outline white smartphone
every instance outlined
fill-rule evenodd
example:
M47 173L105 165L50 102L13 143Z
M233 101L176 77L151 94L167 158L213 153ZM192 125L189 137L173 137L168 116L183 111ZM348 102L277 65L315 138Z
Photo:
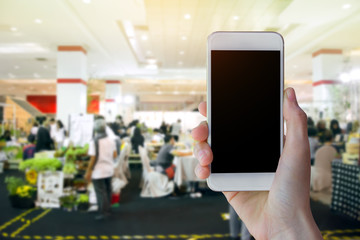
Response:
M208 142L213 150L213 161L211 165L211 173L207 181L210 188L215 191L260 191L269 190L273 181L283 146L283 113L282 109L283 99L284 41L280 34L273 32L215 32L208 36L207 89L207 114L209 129Z

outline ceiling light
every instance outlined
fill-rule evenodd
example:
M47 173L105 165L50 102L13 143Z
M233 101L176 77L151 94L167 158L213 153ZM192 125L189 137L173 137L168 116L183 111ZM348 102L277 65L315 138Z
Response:
M190 14L186 14L185 13L184 18L188 20L189 18L190 20L191 16Z
M149 64L145 66L145 69L150 70L157 70L158 68L159 67L155 64Z
M48 50L40 45L36 43L14 43L8 44L4 43L6 44L0 44L0 53L4 54L21 53L30 53L43 52L47 52Z
M351 4L345 4L341 7L344 9L349 9L351 6Z
M184 51L179 51L180 56L181 55L184 55Z
M144 41L148 40L148 36L144 34L144 35L141 36L141 39Z
M91 3L91 0L83 0L83 2L87 4Z
M9 29L13 32L16 32L18 29L16 27L12 27Z
M187 40L187 37L186 36L182 36L181 39L183 40Z
M237 16L233 16L233 20L239 20L239 17Z
M34 22L38 24L41 24L42 22L42 20L40 19L35 19Z
M15 65L14 68L15 69L19 69L19 66Z

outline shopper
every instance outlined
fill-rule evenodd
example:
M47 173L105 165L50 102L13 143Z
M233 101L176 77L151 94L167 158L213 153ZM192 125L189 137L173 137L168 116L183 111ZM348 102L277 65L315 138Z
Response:
M1 136L0 137L0 141L4 141L7 142L12 141L11 136L11 132L9 130L5 130L3 135Z
M33 158L36 150L36 145L34 144L35 142L35 137L33 135L29 135L28 140L29 144L25 146L24 145L23 152L23 160L25 160Z
M161 133L165 135L168 134L168 127L166 123L164 122L166 121L162 121L162 123L160 127L160 131L163 132Z
M51 118L49 122L49 127L50 135L51 139L55 142L57 127L57 123L56 123L54 118Z
M336 135L341 134L342 134L342 129L341 131L339 123L336 119L332 119L334 120L331 120L330 125L330 129L332 133L332 135L335 139Z
M154 129L153 132L153 134L151 138L151 142L153 142L158 143L163 142L164 138L164 135L160 133L160 130L158 129Z
M144 147L144 137L142 136L140 128L136 127L134 130L134 133L132 137L131 136L132 151L137 154L139 153L138 148L140 146Z
M39 126L40 125L36 122L34 122L32 127L30 131L30 135L32 135L36 138Z
M171 135L173 135L176 142L180 140L179 139L181 131L181 120L179 119L178 118L177 122L173 123L171 129Z
M170 135L166 135L164 139L165 144L161 147L157 156L156 161L156 171L159 172L166 174L166 170L173 165L173 162L174 156L172 153L172 152L174 149L175 141L174 136Z
M287 134L283 152L280 158L274 181L269 192L265 191L261 192L224 192L225 196L248 228L251 234L257 239L311 239L313 240L322 239L321 234L312 216L310 205L310 155L307 131L306 115L300 107L297 102L294 90L291 88L287 88L284 94L284 119L286 120ZM195 155L198 159L199 163L195 170L198 177L204 179L210 175L209 165L212 161L212 152L210 147L206 142L208 135L208 127L206 123L202 123L192 131L193 138L198 141L195 148ZM199 104L199 112L206 116L206 103Z
M320 120L317 124L317 134L320 142L323 143L324 143L324 135L323 137L325 130L326 132L326 122L324 120Z
M111 180L114 173L114 160L117 156L116 146L115 141L106 134L106 123L104 119L99 119L95 121L94 126L95 135L94 139L90 144L88 153L91 157L85 176L86 181L92 181L94 186L96 195L99 212L99 215L94 219L101 220L106 218L110 216L111 193L112 193L111 186Z
M39 122L40 126L37 132L36 141L36 152L51 150L53 149L53 142L50 136L49 130L42 125L43 123L43 119L40 119Z
M311 165L313 165L314 164L315 154L317 148L319 144L318 138L317 136L317 132L316 128L308 125L308 136L310 149L310 153Z
M55 137L56 147L57 149L61 149L63 145L65 139L66 133L66 131L63 124L61 120L57 120L56 123L56 128Z

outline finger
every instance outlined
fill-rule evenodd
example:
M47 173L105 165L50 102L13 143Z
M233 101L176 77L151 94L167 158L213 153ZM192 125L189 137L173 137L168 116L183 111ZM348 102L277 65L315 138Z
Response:
M203 142L200 142L195 145L194 152L195 157L198 159L200 165L204 167L210 165L213 159L213 156L212 151L210 147L207 143Z
M204 100L204 102L201 102L198 107L199 112L204 116L207 117L207 104Z
M201 179L205 179L209 177L210 173L210 170L208 166L204 167L198 164L195 169L195 173L197 177Z
M191 133L193 138L197 141L206 141L206 140L208 136L208 126L206 122L204 121L197 126L197 127L193 129Z

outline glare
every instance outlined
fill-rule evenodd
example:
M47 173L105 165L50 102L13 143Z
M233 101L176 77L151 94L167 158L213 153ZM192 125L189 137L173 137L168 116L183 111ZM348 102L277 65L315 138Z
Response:
M17 31L18 29L16 27L12 27L9 29L13 32Z
M351 4L345 4L341 7L344 9L349 9L351 6Z
M339 77L342 82L346 83L350 81L350 75L347 73L341 73Z
M237 16L233 16L233 20L239 20L239 17Z
M191 17L191 15L189 14L185 14L184 17L186 19L190 19Z
M129 95L128 95L124 97L124 103L126 104L130 104L134 103L135 100L133 96Z
M144 41L148 40L148 36L144 34L144 35L141 36L141 39Z
M42 22L42 20L40 19L35 19L34 22L38 24L41 24Z

